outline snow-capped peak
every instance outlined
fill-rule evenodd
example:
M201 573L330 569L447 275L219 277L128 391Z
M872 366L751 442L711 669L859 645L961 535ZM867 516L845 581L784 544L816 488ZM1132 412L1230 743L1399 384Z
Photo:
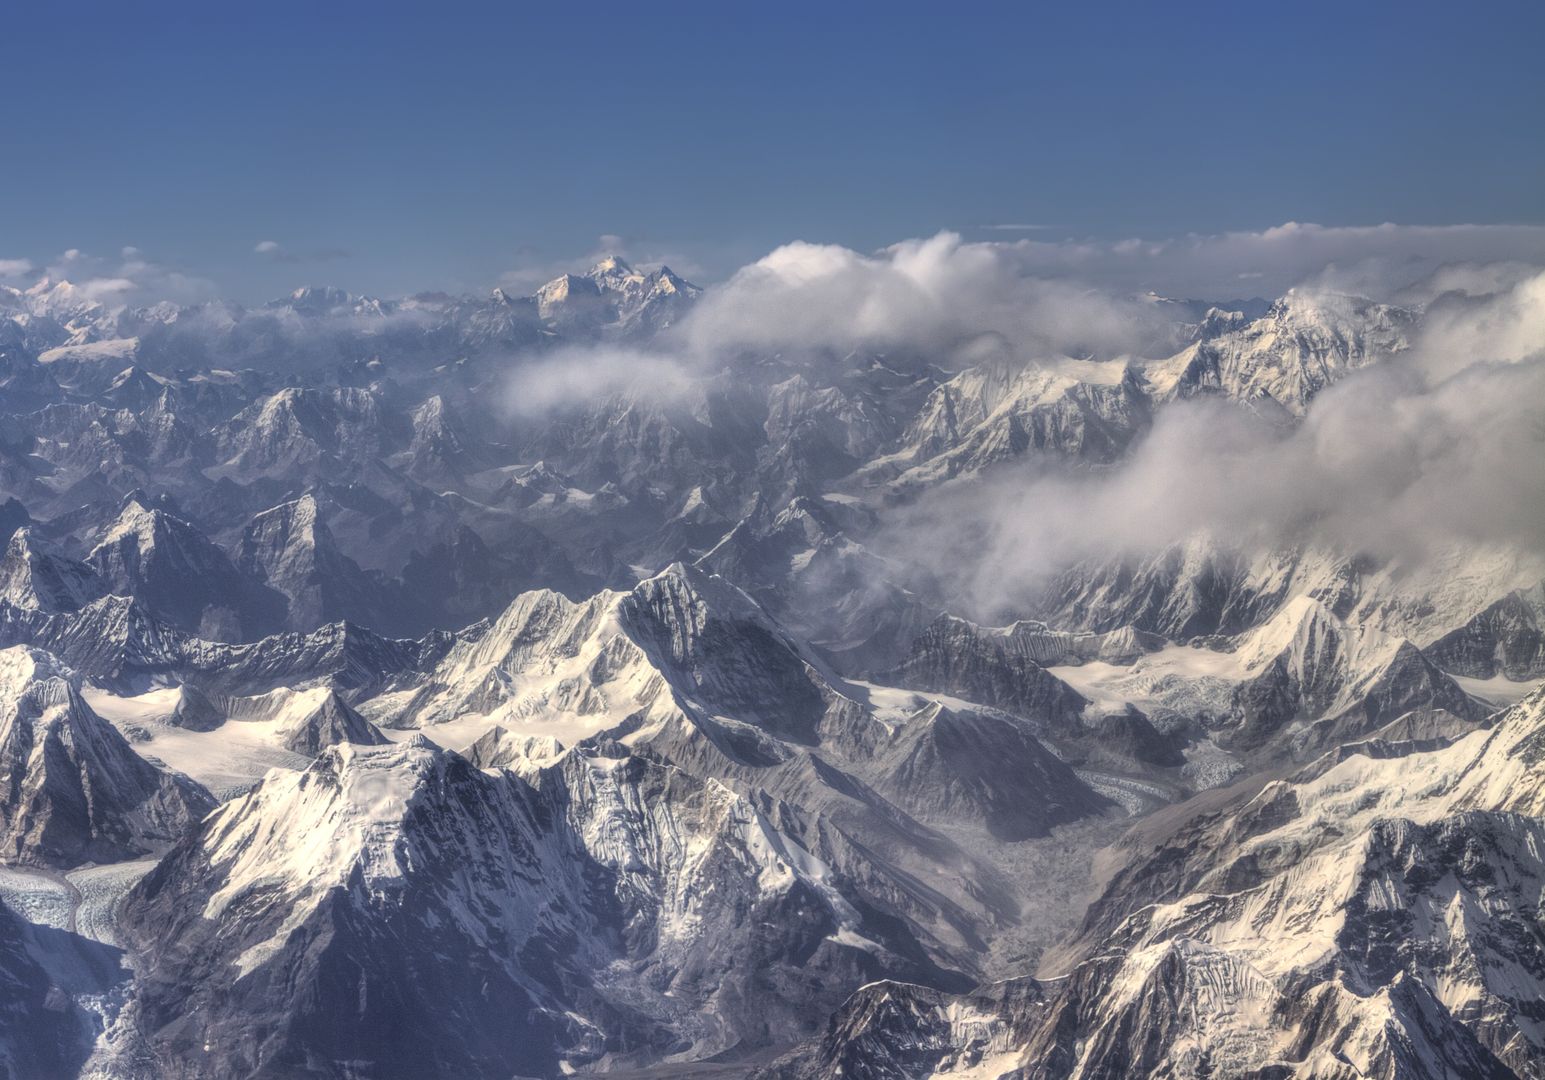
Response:
M596 277L607 276L615 276L626 277L633 276L637 273L630 265L616 255L607 255L597 262L588 272L588 276Z
M56 678L72 685L76 679L73 672L50 654L38 649L18 645L0 649L0 699L12 700L23 693L33 684Z
M325 749L306 771L295 773L274 772L249 794L223 807L209 826L208 857L222 873L223 886L211 895L205 907L205 917L217 918L226 907L263 882L282 882L316 896L343 882L357 866L371 885L402 877L404 871L397 839L408 804L417 790L444 772L447 754L417 734L399 744L365 747L344 743Z

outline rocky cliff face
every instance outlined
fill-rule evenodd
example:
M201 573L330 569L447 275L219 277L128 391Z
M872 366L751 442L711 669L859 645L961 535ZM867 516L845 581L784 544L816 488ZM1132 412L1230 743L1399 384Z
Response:
M186 778L165 773L139 757L119 733L94 713L78 693L72 674L44 654L21 648L0 650L0 840L7 861L51 867L70 867L86 861L107 862L163 850L189 831L215 804L208 794Z
M1091 789L1072 769L1036 739L1029 726L1010 716L950 709L934 701L908 718L893 738L881 744L876 771L885 778L882 789L898 805L925 821L980 824L994 837L1011 842L1046 835L1053 827L1108 812L1113 808L1111 802Z
M1545 674L1545 582L1528 590L1516 590L1496 601L1465 624L1442 636L1425 650L1430 659L1442 668L1456 673L1485 679L1500 676L1515 680L1539 679Z
M1087 702L1065 683L1045 670L1043 661L1065 660L1067 653L1036 635L982 629L957 618L942 616L931 624L912 644L910 655L896 668L875 675L879 682L953 694L968 700L1001 708L1055 727L1073 724Z
M89 554L86 562L114 595L135 597L147 610L177 629L219 640L255 637L274 624L276 597L239 573L226 553L188 523L132 498Z
M1248 677L1234 690L1236 723L1227 737L1243 747L1258 745L1282 732L1292 721L1310 721L1309 729L1292 735L1300 753L1372 733L1384 724L1417 709L1441 710L1462 718L1478 720L1487 712L1409 641L1370 629L1349 627L1320 602L1303 596L1289 603L1276 617L1244 638L1237 650Z
M282 745L287 750L308 756L315 756L327 748L346 743L360 745L383 745L389 741L383 733L347 704L337 692L329 690L318 704L288 726L284 732Z
M38 958L37 932L24 918L4 905L0 905L0 1003L0 1069L8 1078L74 1076L87 1061L93 1034L91 1020L54 980Z
M0 563L0 600L20 608L49 612L74 611L102 595L108 586L91 566L67 557L53 545L37 536L31 529L24 527L13 532Z
M321 516L315 497L309 494L258 514L243 530L237 564L245 574L283 596L287 602L283 628L303 632L325 622L346 620L390 629L396 621L390 613L392 600L384 584L366 574L354 561L341 552Z

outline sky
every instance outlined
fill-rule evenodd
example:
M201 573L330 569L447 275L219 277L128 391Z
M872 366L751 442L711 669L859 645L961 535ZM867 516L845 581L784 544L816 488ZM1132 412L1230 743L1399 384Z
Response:
M1266 232L1289 222L1336 226L1545 225L1545 63L1545 6L1537 3L1134 4L662 4L29 4L7 12L5 147L0 169L0 275L90 262L108 280L153 266L164 291L260 301L308 282L385 295L531 284L607 249L711 283L792 240L863 251L949 230L967 239L1077 244Z

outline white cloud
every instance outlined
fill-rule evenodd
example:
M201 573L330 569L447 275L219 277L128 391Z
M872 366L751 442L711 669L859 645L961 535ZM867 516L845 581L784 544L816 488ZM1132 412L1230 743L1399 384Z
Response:
M513 368L506 390L508 406L516 415L537 416L575 407L594 405L615 394L626 392L631 398L646 399L657 404L678 400L691 392L700 373L682 361L658 354L623 348L602 347L596 348L567 348Z
M24 277L32 273L34 265L30 260L22 258L15 259L0 259L0 279Z
M866 254L835 245L796 242L779 247L710 290L680 330L682 346L700 353L787 349L915 348L944 361L950 351L982 334L998 335L1016 354L1038 356L1059 352L1152 355L1172 347L1173 313L1154 307L1148 294L1215 301L1277 296L1303 284L1404 302L1464 284L1458 265L1471 266L1471 291L1487 291L1545 262L1545 226L1407 226L1331 227L1290 222L1270 229L1163 239L967 242L949 231Z
M274 262L293 264L330 262L335 260L349 258L352 253L340 248L322 248L304 251L294 251L273 240L261 240L254 246L253 252Z
M75 248L66 250L42 270L42 275L54 281L71 281L84 297L110 307L143 305L165 300L180 303L191 303L209 299L217 293L211 281L165 265L147 257L139 248L130 246L121 249L119 258L99 257Z
M137 285L133 280L122 277L97 277L84 279L76 285L83 295L89 300L111 304L137 289Z
M1273 297L1316 276L1328 285L1376 297L1387 296L1449 263L1545 262L1545 227L1478 225L1412 226L1391 224L1346 227L1290 222L1267 229L1158 239L1129 238L1117 241L1018 241L1010 245L1024 273L1075 277L1115 289L1152 290L1174 297L1229 299L1247 281L1251 291Z
M925 240L906 241L869 256L838 246L799 242L782 246L706 294L681 330L695 351L896 348L924 350L939 359L986 333L999 336L1017 353L1039 355L1062 352L1111 354L1152 349L1169 336L1171 319L1137 297L1122 297L1075 280L1057 280L1025 273L1017 244L970 243L947 231Z

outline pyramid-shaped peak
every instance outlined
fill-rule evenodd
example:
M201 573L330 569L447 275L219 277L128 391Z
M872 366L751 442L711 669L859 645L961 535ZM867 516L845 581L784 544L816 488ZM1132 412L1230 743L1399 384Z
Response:
M634 273L633 267L619 256L609 254L597 262L589 271L590 275L613 274L627 275Z
M384 745L389 742L386 736L343 700L336 690L328 692L319 705L304 716L286 731L283 744L286 749L302 754L315 755L330 746L348 744L371 746Z

